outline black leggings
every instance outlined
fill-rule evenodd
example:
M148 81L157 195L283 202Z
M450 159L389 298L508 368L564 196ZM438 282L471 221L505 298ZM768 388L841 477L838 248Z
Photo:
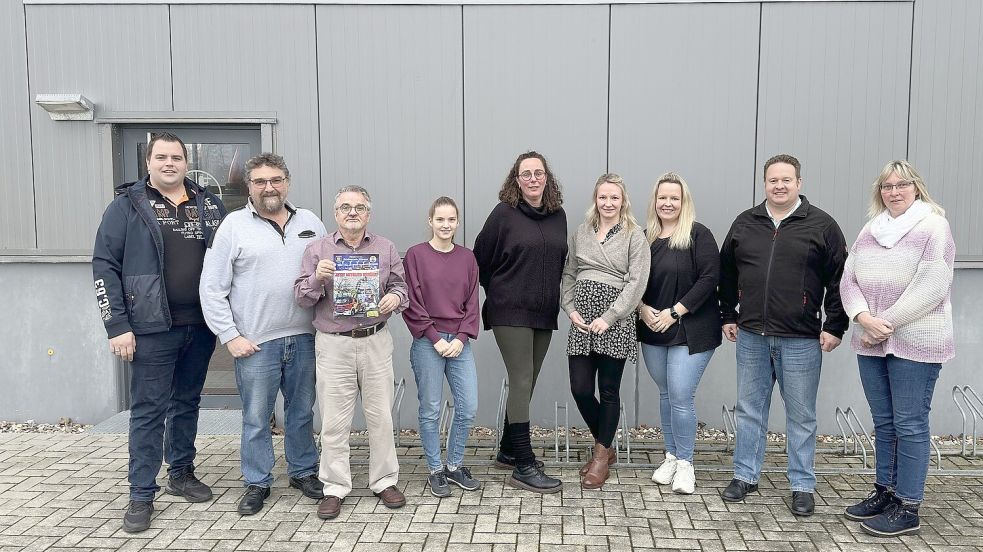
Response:
M620 387L626 360L615 358L592 352L589 356L569 356L570 383L573 396L580 412L596 441L607 447L611 447L618 427L620 408ZM600 400L595 397L595 379L599 390Z

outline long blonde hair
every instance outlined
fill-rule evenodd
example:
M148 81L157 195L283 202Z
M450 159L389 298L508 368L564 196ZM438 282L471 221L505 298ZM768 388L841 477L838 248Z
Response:
M679 185L681 189L680 208L680 214L675 227L669 238L669 247L673 249L687 249L691 247L692 241L691 233L695 219L695 208L689 188L684 179L679 174L668 172L659 177L652 190L647 213L647 238L650 244L657 240L662 230L662 225L656 209L656 202L659 186L664 183L674 183Z
M613 173L605 173L599 177L593 189L590 206L586 212L586 222L591 228L599 225L600 217L597 207L596 200L598 191L600 186L606 183L614 184L619 187L622 198L622 202L619 219L619 222L625 231L630 231L639 226L631 211L631 207L626 188L620 175Z
M924 180L915 168L906 160L894 160L885 165L880 174L872 184L871 202L868 211L868 218L873 219L886 209L881 192L880 187L894 172L903 180L913 182L916 190L916 197L932 207L933 212L941 216L945 217L945 210L929 196Z

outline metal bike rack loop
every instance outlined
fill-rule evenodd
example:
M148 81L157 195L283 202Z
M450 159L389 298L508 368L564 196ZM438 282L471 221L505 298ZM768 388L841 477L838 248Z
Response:
M621 456L621 451L622 447L620 443L623 439L624 443L623 448L625 452L625 463L630 464L631 462L631 448L629 426L626 416L626 411L624 402L622 402L620 406L621 434L622 433L620 440L616 437L615 441L617 461L622 463Z
M394 399L391 412L394 418L395 432L395 442L396 446L401 446L401 418L400 414L402 401L405 394L406 385L405 378L402 378L398 381L394 381Z
M875 446L863 426L852 407L848 407L844 412L839 406L835 408L834 415L836 423L840 430L844 444L844 455L849 454L847 440L848 438L847 433L843 426L844 421L854 439L854 454L861 453L862 455L864 468L868 470L868 452L864 441L870 445L870 451L872 456L875 451Z
M502 437L504 429L504 423L505 405L509 390L509 386L507 377L502 380L496 416L495 435L496 442L494 447L493 458L497 457L498 450Z
M735 408L729 408L725 403L721 408L721 415L727 441L724 448L724 452L727 452L731 450L731 443L734 442L736 448L736 425Z
M555 421L554 428L554 443L555 461L560 462L560 435L559 412L562 408L564 412L564 426L563 424L565 439L565 462L570 462L570 437L569 414L568 402L561 405L555 401L554 412L554 417Z
M455 411L455 407L451 401L447 400L441 405L440 415L438 425L440 435L445 435L445 450L450 450L450 433Z
M977 457L977 418L983 419L983 402L973 389L968 385L961 388L957 385L952 388L952 398L958 409L962 417L961 456L966 457ZM967 420L966 413L963 406L969 409L973 419L972 444L972 452L968 454L966 442L967 432ZM960 405L959 400L961 396L964 406ZM976 403L973 402L974 398Z

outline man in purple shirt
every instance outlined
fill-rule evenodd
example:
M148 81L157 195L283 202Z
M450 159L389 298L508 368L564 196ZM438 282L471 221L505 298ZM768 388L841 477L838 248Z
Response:
M319 478L324 485L324 497L317 508L320 519L331 519L339 516L341 504L352 488L349 454L349 438L356 399L360 390L370 445L369 486L388 508L400 508L406 499L397 487L399 467L395 449L391 411L394 389L394 375L392 361L393 341L386 324L389 317L407 308L409 301L403 265L395 245L388 239L366 231L371 212L371 199L367 190L359 186L345 186L338 191L333 205L338 230L308 245L303 256L300 275L294 286L296 301L302 307L314 307L317 394L322 427L320 435L321 451Z

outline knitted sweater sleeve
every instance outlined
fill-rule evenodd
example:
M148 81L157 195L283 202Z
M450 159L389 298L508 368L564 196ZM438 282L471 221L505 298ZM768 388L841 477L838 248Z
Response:
M580 226L568 240L568 250L566 259L562 273L561 284L561 307L568 315L576 310L575 305L575 287L578 271L577 248L577 241L581 233Z
M955 247L950 228L946 219L937 215L931 215L931 234L926 243L913 279L895 303L880 315L896 327L910 323L924 316L940 305L950 293L953 278Z
M651 266L651 254L649 245L641 229L635 227L629 238L629 259L627 280L618 297L601 317L606 322L611 326L617 321L626 317L636 309L645 291Z

